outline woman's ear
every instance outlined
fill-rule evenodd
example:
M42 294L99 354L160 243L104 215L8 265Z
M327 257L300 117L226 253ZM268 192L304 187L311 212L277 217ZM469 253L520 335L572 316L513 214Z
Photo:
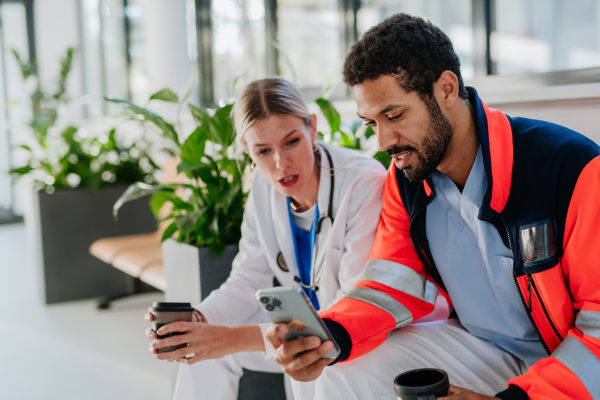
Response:
M310 118L311 120L310 125L311 141L314 142L316 141L318 136L317 129L317 118L315 114L311 114Z

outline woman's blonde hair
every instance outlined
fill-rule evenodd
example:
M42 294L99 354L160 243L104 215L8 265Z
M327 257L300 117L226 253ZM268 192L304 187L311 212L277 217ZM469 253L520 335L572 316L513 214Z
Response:
M296 116L304 120L308 126L311 115L304 99L299 90L291 82L279 77L270 77L248 83L243 89L236 101L231 112L235 128L237 141L243 143L243 137L246 131L256 122L267 118L274 114Z

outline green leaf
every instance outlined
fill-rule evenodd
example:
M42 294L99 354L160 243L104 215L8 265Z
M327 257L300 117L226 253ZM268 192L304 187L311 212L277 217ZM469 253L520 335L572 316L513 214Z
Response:
M20 145L19 147L29 151L31 152L32 150L29 146L25 145Z
M181 162L177 167L178 173L185 172L189 172L192 176L200 179L211 189L218 189L219 182L218 181L218 175L213 177L212 171L215 170L205 164L194 163L188 162Z
M341 118L338 112L329 101L322 98L319 98L315 100L328 122L332 133L334 133L340 130Z
M153 194L150 202L150 206L153 213L158 219L159 212L166 202L170 200L173 195L173 193L162 191Z
M177 226L176 222L173 222L167 227L163 233L161 240L161 243L172 236L177 230Z
M149 100L160 100L169 102L173 102L177 103L179 100L177 95L170 89L169 88L165 88L155 93L151 96Z
M105 100L118 104L131 111L137 115L143 116L145 120L147 120L153 123L160 129L163 131L164 136L170 139L179 147L180 145L178 135L173 126L168 123L162 118L156 114L142 107L140 107L130 102L125 100L111 99L105 97Z
M356 148L356 140L349 135L343 132L340 132L340 139L339 143L341 147L349 148L353 149Z
M200 163L205 150L205 145L209 135L206 130L202 127L197 127L187 139L181 147L181 160L185 162L186 161Z
M225 147L225 143L223 139L225 136L220 130L218 119L214 119L210 117L206 111L199 108L190 104L188 106L190 109L193 116L196 121L205 131L209 133L212 141L221 145Z
M374 135L375 135L375 133L372 127L369 124L366 129L364 135L367 139Z
M388 153L383 151L379 151L372 157L377 160L387 169L388 169L390 165L392 160Z
M22 167L16 168L9 170L9 173L12 174L20 175L21 176L26 174L34 170L34 168L28 165Z
M163 189L162 185L150 185L139 182L133 184L121 195L117 201L113 206L113 215L116 221L118 216L118 212L122 205L128 202L147 195L153 194Z
M234 134L230 116L233 105L229 104L217 110L213 118L213 125L216 132L215 133L219 135L224 149L228 147L233 142L233 138Z
M233 201L238 195L241 191L242 187L241 188L241 183L237 183L233 185L221 196L223 197L220 198L224 213L228 213L230 207Z

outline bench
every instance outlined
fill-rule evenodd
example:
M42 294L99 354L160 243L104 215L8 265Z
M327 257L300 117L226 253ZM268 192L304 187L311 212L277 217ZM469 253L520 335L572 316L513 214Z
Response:
M93 256L122 271L128 276L128 287L126 292L118 295L100 298L97 307L103 309L109 308L112 301L142 292L142 282L164 292L166 288L166 281L164 272L161 239L168 223L162 222L156 232L151 233L104 238L96 240L90 247L89 251ZM177 183L183 181L183 175L177 175L176 170L179 160L174 157L167 160L162 168L165 183ZM159 217L165 217L170 210L167 204L159 213Z

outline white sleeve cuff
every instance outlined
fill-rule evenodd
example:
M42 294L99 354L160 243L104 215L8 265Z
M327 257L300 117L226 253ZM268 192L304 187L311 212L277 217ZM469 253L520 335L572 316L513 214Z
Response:
M266 330L273 324L269 322L270 323L266 323L258 324L258 325L261 331L265 347L265 352L264 350L263 354L266 359L270 359L274 357L274 349L270 342L267 340L266 335Z
M228 326L227 321L221 312L209 303L201 303L194 307L201 313L209 324L214 325Z

